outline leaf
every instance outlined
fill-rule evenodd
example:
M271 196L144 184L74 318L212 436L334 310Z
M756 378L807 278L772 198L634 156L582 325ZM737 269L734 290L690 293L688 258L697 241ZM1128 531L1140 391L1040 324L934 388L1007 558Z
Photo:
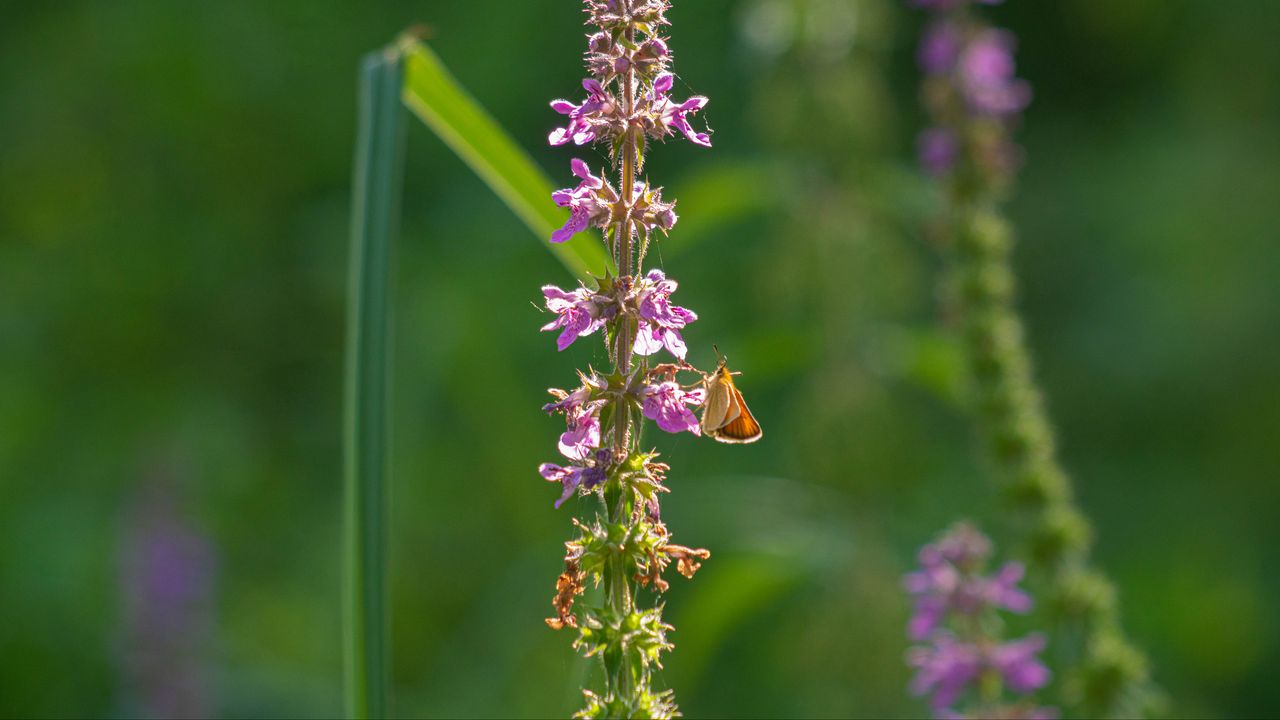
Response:
M392 249L398 223L402 175L404 113L398 96L402 81L399 55L393 49L367 54L361 67L358 125L354 168L346 364L344 439L344 669L348 718L386 717L387 677L386 553L387 537L387 460L390 432L390 353Z
M601 276L612 266L600 240L592 235L579 234L564 243L550 243L550 235L567 220L567 212L550 201L554 185L518 145L459 84L429 47L417 40L403 40L400 47L404 65L403 102L469 166L578 279L586 281L592 276Z

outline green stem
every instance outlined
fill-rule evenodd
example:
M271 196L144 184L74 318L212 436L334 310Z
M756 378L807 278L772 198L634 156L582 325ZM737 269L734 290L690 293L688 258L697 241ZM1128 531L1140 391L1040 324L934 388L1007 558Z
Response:
M398 218L402 170L403 128L401 102L401 65L399 55L390 49L365 56L360 75L358 132L354 165L345 400L344 465L344 671L346 714L352 718L381 718L387 716L387 616L386 612L387 478L390 428L389 424L392 246Z
M633 226L631 214L636 167L635 141L629 124L623 143L620 173L620 205L625 209L617 226L614 263L623 279L638 275L633 268ZM633 592L630 568L625 557L619 552L606 566L605 602L614 618L623 623L633 610ZM616 656L606 663L607 695L630 707L637 689L625 650L619 646ZM621 314L615 321L615 371L625 379L630 372L634 339L633 322L629 315ZM626 399L615 399L613 436L616 460L622 461L629 453L633 439L631 431L632 412ZM606 512L610 526L627 523L631 514L630 491L619 483L616 496L611 493L605 495ZM621 87L626 117L630 118L633 112L635 89L635 74L633 69L627 72ZM627 42L634 42L634 29L627 28Z

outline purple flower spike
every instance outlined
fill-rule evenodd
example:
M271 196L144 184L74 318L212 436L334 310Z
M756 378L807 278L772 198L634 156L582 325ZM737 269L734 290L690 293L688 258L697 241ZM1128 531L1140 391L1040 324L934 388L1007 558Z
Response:
M705 392L700 388L690 391L683 390L678 383L669 381L645 387L644 391L643 412L644 416L655 421L662 430L671 433L687 431L700 436L700 427L697 417L686 406L699 406L705 401Z
M552 285L542 287L547 309L557 314L558 318L540 328L544 331L563 329L557 340L557 348L562 352L579 337L592 334L603 325L604 320L597 316L599 311L591 293L584 288L580 288L570 293Z

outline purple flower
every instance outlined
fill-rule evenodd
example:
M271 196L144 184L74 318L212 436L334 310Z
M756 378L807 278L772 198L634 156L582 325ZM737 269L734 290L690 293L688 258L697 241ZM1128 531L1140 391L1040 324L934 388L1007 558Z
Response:
M1015 586L1021 580L1025 572L1024 566L1017 562L1008 562L995 575L985 580L982 587L981 596L984 601L994 607L1005 609L1017 613L1025 613L1031 610L1033 601L1030 595Z
M1024 568L1019 562L1006 563L994 576L986 577L977 572L991 552L990 540L971 526L960 523L935 543L926 545L919 553L920 570L904 576L904 586L915 599L914 612L908 623L909 638L922 641L944 622L948 613L974 616L993 608L1020 613L1028 612L1032 605L1032 597L1015 586L1023 578Z
M909 687L914 695L931 695L930 703L937 717L962 718L969 716L950 707L982 678L997 675L1005 688L1016 694L1028 694L1046 685L1051 677L1048 667L1036 656L1045 646L1045 638L1037 633L1019 640L1002 642L990 633L992 625L986 621L997 610L1028 612L1033 602L1029 595L1016 587L1025 572L1021 563L1009 562L988 577L981 572L992 552L991 541L971 525L959 523L933 543L924 546L919 553L921 569L904 577L904 586L915 598L915 610L907 628L912 640L927 640L929 645L913 647L908 653L907 663L918 670ZM991 705L985 702L974 717L1055 717L1055 711L1024 702L1014 705ZM942 627L949 617L964 617L955 626L963 631L964 642Z
M700 388L687 392L677 382L668 381L644 387L643 413L645 417L655 421L662 430L671 433L687 431L700 436L699 420L687 406L699 406L705 401L705 392Z
M539 472L547 481L563 483L563 492L559 499L554 503L554 507L558 509L565 501L575 493L582 482L583 467L577 466L564 467L551 463L545 463L539 466Z
M559 438L559 449L564 456L572 460L583 460L592 454L600 444L601 426L598 414L600 402L582 406L566 413L568 428Z
M693 311L670 304L670 297L677 287L676 281L667 279L661 270L654 269L641 281L638 294L638 306L639 316L645 323L638 331L634 349L637 354L648 356L665 347L676 357L683 360L688 352L679 330L698 318Z
M939 634L932 646L912 648L908 653L907 664L917 669L917 673L910 683L910 690L916 697L932 693L929 704L935 709L946 708L955 702L968 686L979 677L984 665L982 654L975 645L957 642L950 634Z
M550 145L555 146L566 144L571 138L576 145L588 144L598 138L597 128L600 124L607 121L603 116L616 108L613 100L596 79L586 78L582 84L588 92L588 98L580 105L575 105L566 100L558 99L551 102L551 107L559 113L569 116L569 123L567 127L554 129L548 137Z
M552 285L547 285L542 288L547 309L557 314L558 318L540 328L544 331L563 329L557 340L557 348L562 352L579 337L592 334L603 325L604 319L598 316L599 310L592 293L584 288L580 288L570 293Z
M650 188L646 183L638 182L633 186L632 203L632 212L638 225L642 227L646 236L655 229L660 229L665 233L673 228L678 219L674 210L675 202L666 202L662 200L661 194L662 188Z
M966 100L973 111L989 115L1009 115L1022 111L1031 100L1031 90L1028 83L1014 77L1015 69L1013 54L1015 39L1010 32L996 30L986 30L967 44L959 60L960 84Z
M545 463L539 466L539 472L546 481L562 483L563 493L553 505L557 509L570 497L580 489L588 490L602 483L607 477L607 471L611 461L611 451L604 449L595 452L593 465L574 465L564 467L551 463Z
M1046 646L1043 636L1037 634L1018 640L999 644L958 642L950 633L940 633L934 637L932 645L912 648L908 653L907 664L918 669L910 685L911 692L917 696L931 694L930 704L936 710L950 707L986 670L997 671L1005 684L1013 693L1026 694L1044 687L1050 680L1051 674L1048 668L1036 655Z
M650 109L656 115L661 134L673 134L673 129L680 132L693 143L707 147L712 146L709 137L706 133L695 131L686 119L688 115L695 114L710 101L704 96L694 96L681 103L675 103L666 96L673 87L674 77L671 73L662 73L655 78L649 97Z
M568 392L555 388L551 388L547 391L558 400L553 403L548 403L543 406L543 411L552 414L556 412L562 412L568 414L575 411L590 399L593 393L606 389L608 385L607 379L593 373L589 376L579 372L580 386L572 392Z
M931 557L936 553L937 558L964 568L972 568L987 560L992 551L992 543L988 537L971 524L962 521L953 526L934 545L926 545L921 552L921 561L925 562L927 557Z
M953 69L962 47L962 33L954 23L943 20L930 24L924 32L917 53L917 61L922 71L927 74L938 75L948 73Z
M126 511L120 551L120 571L117 579L121 593L119 622L124 642L120 646L126 700L135 714L153 717L206 717L211 713L207 660L214 616L212 599L218 559L212 542L181 510L176 482L171 479L169 469L158 470L155 479L141 487Z
M926 173L935 176L942 176L951 170L955 163L959 148L954 133L946 128L930 128L921 132L917 140L917 150L919 163Z
M602 226L608 221L610 214L610 206L616 195L601 178L592 175L587 164L576 158L571 161L572 173L582 180L576 188L556 190L551 196L558 206L570 208L570 216L564 226L552 233L551 240L558 243L567 241L575 234L583 231L592 225Z
M1030 693L1043 687L1049 682L1051 674L1048 668L1036 655L1045 648L1045 638L1037 633L1025 638L1000 644L994 647L989 653L989 664L1000 673L1009 689L1017 693Z
M552 403L548 403L543 406L543 411L549 414L557 412L563 412L568 413L573 411L580 407L590 396L592 389L584 385L578 388L571 393L564 393L564 391L558 391L559 401Z

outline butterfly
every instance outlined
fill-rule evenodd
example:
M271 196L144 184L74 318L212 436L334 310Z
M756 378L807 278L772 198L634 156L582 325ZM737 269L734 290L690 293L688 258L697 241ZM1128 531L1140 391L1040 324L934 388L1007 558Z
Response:
M702 433L718 441L728 443L750 443L762 438L762 429L749 410L740 392L736 387L732 378L739 373L729 371L722 358L715 372L703 379L706 396L700 427Z

